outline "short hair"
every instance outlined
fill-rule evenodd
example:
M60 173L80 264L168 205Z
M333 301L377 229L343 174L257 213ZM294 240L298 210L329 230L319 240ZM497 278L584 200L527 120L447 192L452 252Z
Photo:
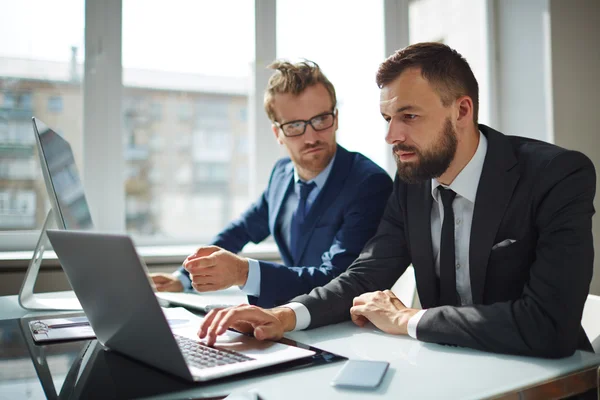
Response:
M298 95L303 92L306 88L320 83L324 85L330 96L332 104L332 110L336 107L337 103L335 88L323 73L318 65L314 62L307 60L295 64L284 60L277 60L267 67L276 71L270 78L268 82L264 97L264 105L266 113L271 121L276 121L275 111L273 107L274 103L274 96L277 94L289 94Z
M380 64L376 78L378 87L382 88L392 82L405 70L411 68L419 68L423 78L429 82L440 96L443 105L447 107L451 102L464 95L469 96L473 103L473 121L477 125L479 101L477 81L466 59L455 50L444 44L435 42L425 42L411 45L403 49L397 51Z

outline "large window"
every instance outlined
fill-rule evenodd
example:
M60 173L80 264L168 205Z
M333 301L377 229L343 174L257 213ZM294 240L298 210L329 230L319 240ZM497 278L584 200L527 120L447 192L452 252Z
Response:
M305 58L318 63L335 87L338 100L339 117L338 142L347 149L361 152L385 168L387 148L384 141L385 135L385 125L379 111L379 90L375 82L377 68L384 58L384 21L383 0L366 0L349 2L309 0L299 3L293 0L277 0L277 57L297 61Z
M49 2L42 0L26 0L20 1L0 0L0 8L4 17L0 26L0 79L0 231L31 230L41 226L48 208L47 194L44 187L36 149L31 117L37 117L62 134L72 143L78 166L82 167L82 97L81 90L84 30L84 0L66 0L58 2Z
M126 168L126 230L137 235L193 240L199 243L207 241L242 211L240 205L246 207L250 204L248 154L239 150L240 145L248 141L247 109L254 55L254 1L210 1L182 0L170 1L167 8L162 0L123 0L123 56L124 96L123 107L124 149Z
M455 47L467 57L480 83L482 99L487 95L489 68L485 43L485 2L478 0L411 0L407 10L405 2L374 0L339 1L247 0L200 1L196 0L144 0L88 1L0 0L3 15L9 15L0 26L0 101L0 248L32 249L48 206L30 121L33 114L66 137L72 145L97 228L105 230L126 231L134 235L138 243L204 243L253 202L248 193L262 193L271 166L279 156L260 101L270 72L262 69L276 57L296 61L307 59L317 62L335 86L338 96L339 121L338 142L350 150L360 151L385 168L390 166L389 146L385 144L385 124L379 113L379 93L374 76L388 48L406 45L404 16L409 11L410 41L439 40ZM489 102L481 101L480 120L485 123L490 115ZM84 39L90 52L84 67ZM23 245L10 247L5 237Z

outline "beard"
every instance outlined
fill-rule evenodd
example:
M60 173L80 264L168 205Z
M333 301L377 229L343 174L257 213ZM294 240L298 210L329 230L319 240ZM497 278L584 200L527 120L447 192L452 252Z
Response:
M455 155L457 147L457 139L456 132L453 128L450 120L448 117L438 139L431 148L425 151L421 151L411 146L400 144L394 145L392 150L397 166L398 177L407 183L412 184L420 183L440 176L447 170ZM396 152L401 150L415 153L417 161L413 162L402 162Z
M318 174L326 168L335 153L336 145L332 146L329 143L318 141L313 144L304 146L301 150L300 154L295 155L291 157L295 164L300 168L306 171L310 171L311 173ZM302 154L306 151L317 148L323 149L320 152L308 154Z

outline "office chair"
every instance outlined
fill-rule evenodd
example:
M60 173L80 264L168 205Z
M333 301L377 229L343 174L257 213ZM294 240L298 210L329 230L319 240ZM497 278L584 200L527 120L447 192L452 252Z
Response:
M595 353L600 354L600 296L590 294L587 298L584 308L582 319L582 325L589 339L592 343Z

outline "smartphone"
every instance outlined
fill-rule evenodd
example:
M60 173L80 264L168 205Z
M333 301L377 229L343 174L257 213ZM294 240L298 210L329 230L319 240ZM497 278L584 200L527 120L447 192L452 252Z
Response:
M363 389L374 389L380 384L389 366L389 362L381 361L357 360L348 360L330 384L336 387Z

